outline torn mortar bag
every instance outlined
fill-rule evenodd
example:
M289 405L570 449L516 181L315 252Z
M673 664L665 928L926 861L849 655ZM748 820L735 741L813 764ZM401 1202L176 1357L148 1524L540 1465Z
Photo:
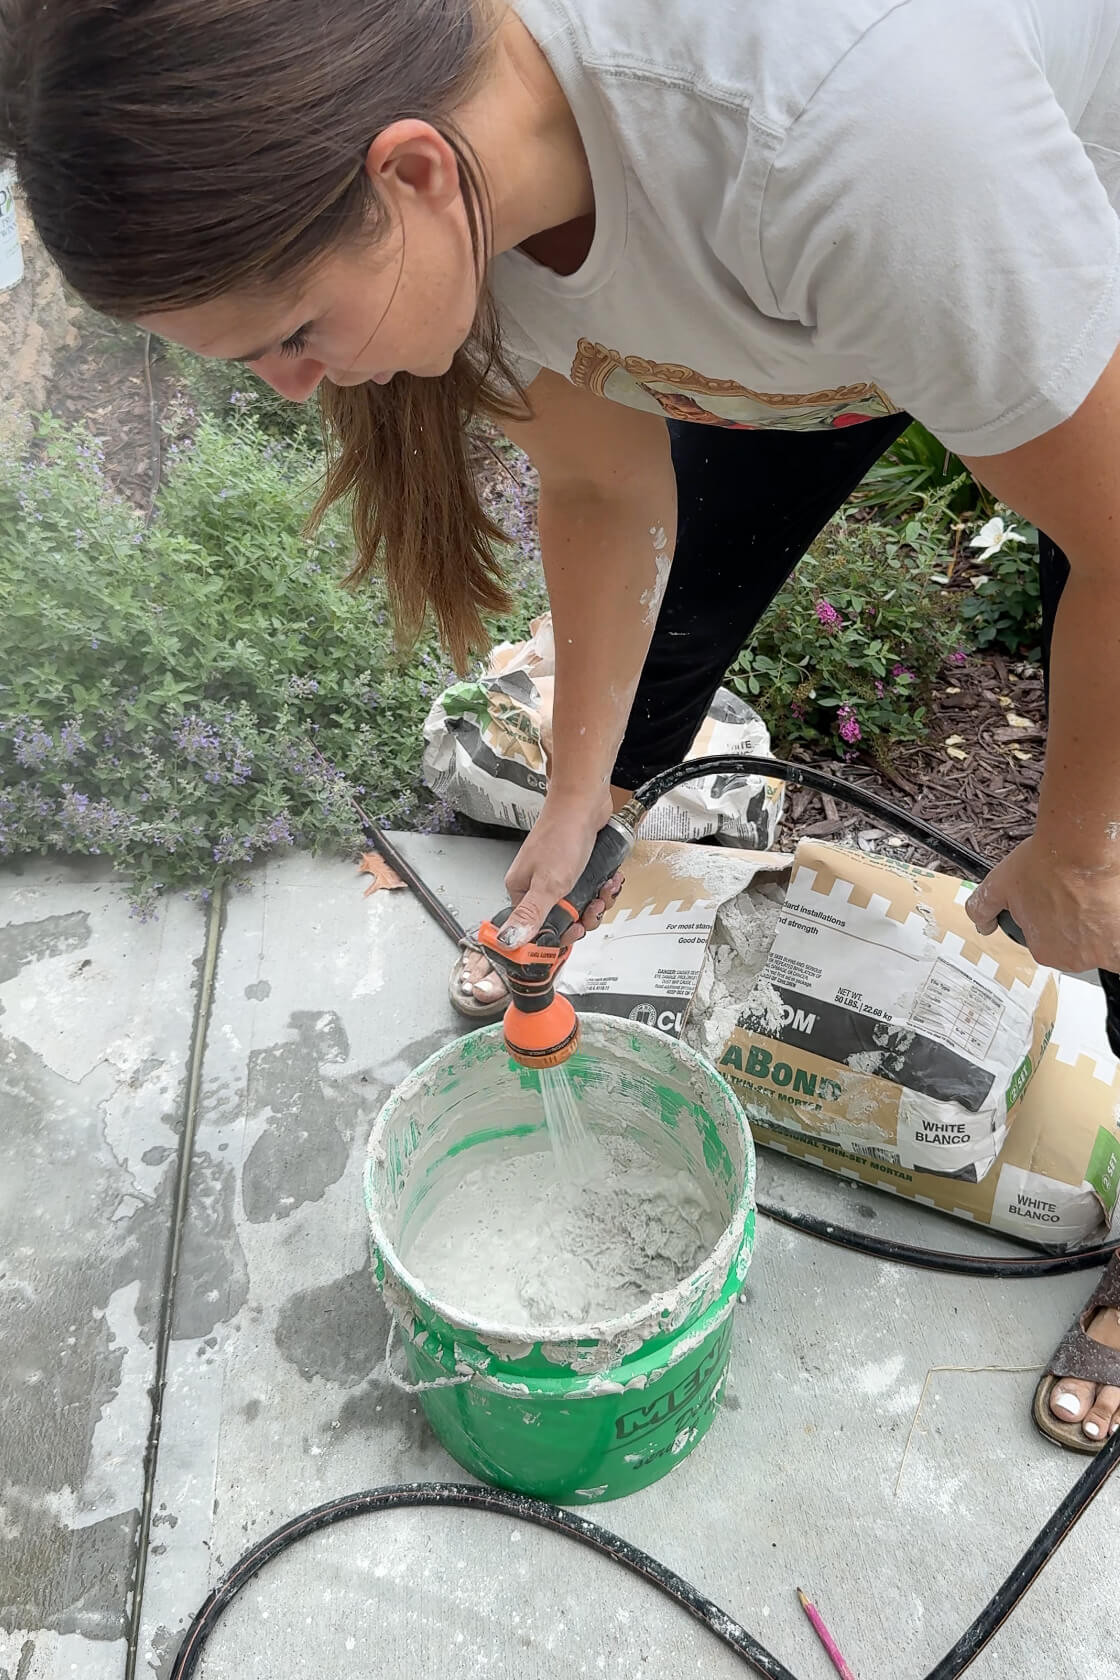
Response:
M959 1177L902 1166L897 1150L875 1145L842 1149L825 1127L814 1130L791 1127L789 1103L754 1103L750 1120L756 1142L847 1177L964 1218L1059 1248L1102 1239L1111 1218L1120 1235L1120 1068L1105 1040L1103 998L1097 986L1062 976L1054 1035L1030 1079L1025 1059L1012 1086L1014 1121L994 1166L979 1183L967 1166ZM742 1044L736 1029L743 1008L792 1010L763 977L786 898L793 858L775 853L760 855L640 841L627 865L626 884L596 937L578 942L561 975L561 985L580 1007L642 1021L678 1037L687 1014L687 1040L723 1067L740 1095L752 1100L738 1083ZM1044 975L1031 1045L1045 1040L1050 1016L1050 979ZM786 1062L770 1091L788 1093L794 1082L794 1053L775 1044L763 1046ZM943 877L934 878L937 901L951 900L954 919L968 890ZM824 848L834 862L853 863L866 891L865 858ZM825 1061L823 1078L840 1083L851 1074L843 1063ZM961 948L972 945L971 924L956 923ZM893 867L888 874L892 893L908 873ZM1015 962L1020 948L1008 949L1000 937L999 951Z
M495 647L485 670L475 679L454 684L437 698L425 723L424 777L428 786L456 809L474 820L528 831L539 814L545 797L552 742L552 710L555 662L551 615L535 620L530 641ZM660 801L643 824L643 834L652 839L696 840L713 835L726 845L764 850L773 844L782 812L783 785L758 776L720 776L684 786ZM720 752L770 756L768 728L748 704L724 688L719 690L689 756L694 758Z
M687 1012L686 1038L720 1067L755 1120L819 1142L824 1153L860 1154L905 1173L920 1171L977 1182L992 1165L1053 1027L1057 996L1053 977L1001 933L981 940L964 912L969 887L952 878L819 843L802 842L788 876L762 879L762 867L779 868L785 859L742 859L750 878L736 894L730 869L716 879L703 848L681 848L655 859L637 850L628 865L626 887L604 923L608 936L581 942L568 964L564 983L579 1006L613 1010L678 1034Z
M701 979L716 916L728 901L751 901L776 916L792 859L788 855L648 840L639 838L627 863L625 885L594 936L577 942L559 975L559 989L569 996L578 1011L589 1010L633 1020L678 1038Z
M748 1118L896 1167L978 1182L992 1167L1052 1032L1057 1006L1056 978L1001 932L981 939L964 909L972 887L952 877L819 842L801 842L765 966L751 996L731 965L723 990L740 1008L715 1060L747 1109Z
M1120 1236L1120 1067L1105 1038L1103 994L1095 984L1061 974L1057 1020L1051 1040L1021 1102L1017 1118L991 1171L979 1183L910 1170L870 1154L845 1153L823 1136L813 1137L791 1130L756 1107L751 1127L756 1142L878 1189L900 1195L960 1218L1061 1250Z

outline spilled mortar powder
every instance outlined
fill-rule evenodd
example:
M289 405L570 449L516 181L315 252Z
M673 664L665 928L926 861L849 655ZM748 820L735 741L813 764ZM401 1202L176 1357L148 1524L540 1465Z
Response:
M550 1150L523 1153L463 1175L436 1204L423 1224L402 1242L401 1259L429 1292L465 1317L525 1328L586 1325L627 1314L687 1278L713 1250L726 1225L726 1215L687 1169L657 1160L649 1149L631 1138L600 1137L594 1178L579 1184L560 1182Z
M711 942L694 997L684 1035L685 1041L714 1061L721 1053L732 1033L740 1025L768 1037L774 1035L782 1025L783 1000L762 976L775 938L785 891L775 883L756 883L723 904L717 916Z

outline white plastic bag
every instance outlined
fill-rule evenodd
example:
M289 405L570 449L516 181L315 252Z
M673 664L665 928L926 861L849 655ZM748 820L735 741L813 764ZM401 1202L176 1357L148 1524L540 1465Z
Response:
M552 742L551 729L555 661L551 615L534 622L530 641L497 646L481 676L450 686L435 702L425 723L424 776L429 787L457 810L477 821L529 831L543 807ZM641 827L644 838L692 841L716 835L722 843L757 850L768 850L774 843L782 811L783 786L762 776L715 776L682 787L657 803ZM765 724L749 705L726 689L719 689L689 757L731 753L770 756L770 737Z

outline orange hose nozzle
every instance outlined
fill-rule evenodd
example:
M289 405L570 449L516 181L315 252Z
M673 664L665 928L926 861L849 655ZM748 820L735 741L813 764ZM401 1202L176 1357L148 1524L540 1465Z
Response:
M520 1064L527 1067L546 1068L559 1065L568 1059L578 1048L580 1037L579 1020L571 1003L566 997L556 996L545 1010L531 1012L520 1009L515 999L508 1008L503 1019L504 1040L510 1055Z

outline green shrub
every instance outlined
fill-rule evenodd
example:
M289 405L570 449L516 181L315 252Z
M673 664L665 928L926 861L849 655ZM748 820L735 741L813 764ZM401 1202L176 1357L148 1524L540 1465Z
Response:
M907 518L919 510L936 515L938 524L946 528L957 522L991 514L995 499L970 475L958 456L947 450L925 426L915 420L869 472L856 496L861 504L873 508L878 518L890 520Z
M802 742L820 753L846 757L859 748L887 758L891 743L921 739L925 729L928 686L947 657L963 661L955 609L937 569L945 560L918 519L901 531L841 515L828 527L761 621L752 644L739 656L730 685L756 704L769 723L778 751Z
M128 874L136 904L147 911L163 887L209 887L219 873L279 847L352 848L360 837L349 795L356 792L374 818L405 827L440 817L419 778L423 720L431 699L451 674L432 638L403 658L396 655L381 585L352 594L338 585L346 564L345 518L333 513L313 542L301 536L316 463L308 451L268 436L253 416L201 421L194 442L173 447L156 521L151 525L103 488L98 447L87 435L43 421L34 461L0 466L0 856L50 850L105 854ZM520 632L518 620L495 624L499 636Z
M1004 508L969 545L973 550L982 544L987 551L973 559L972 589L962 595L960 611L967 640L977 649L999 648L1018 657L1039 660L1042 624L1039 564L1039 536L1035 527L1020 522Z
M169 342L160 346L199 413L227 424L249 412L263 432L298 444L316 454L322 451L322 434L318 402L314 398L304 403L294 403L282 397L246 367L237 363L198 356Z

